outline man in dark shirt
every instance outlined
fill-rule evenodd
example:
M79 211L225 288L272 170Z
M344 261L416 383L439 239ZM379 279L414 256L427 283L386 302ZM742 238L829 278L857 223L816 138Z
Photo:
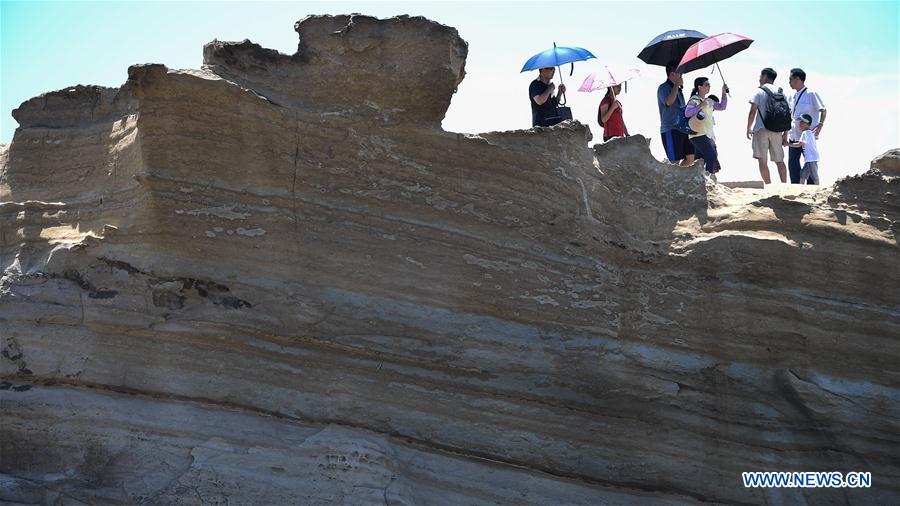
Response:
M549 126L554 125L562 121L557 111L558 102L557 96L553 96L557 86L551 82L555 72L555 67L546 67L539 70L539 77L530 83L529 90L529 100L531 104L532 116L532 126ZM565 84L559 85L559 96L565 92Z

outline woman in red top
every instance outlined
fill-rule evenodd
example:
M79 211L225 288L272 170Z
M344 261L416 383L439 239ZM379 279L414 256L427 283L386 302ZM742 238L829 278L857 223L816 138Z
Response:
M616 98L620 92L622 87L621 85L616 85L608 88L606 95L599 105L598 122L604 127L603 136L604 143L613 137L624 137L629 135L623 119L622 110L622 105Z

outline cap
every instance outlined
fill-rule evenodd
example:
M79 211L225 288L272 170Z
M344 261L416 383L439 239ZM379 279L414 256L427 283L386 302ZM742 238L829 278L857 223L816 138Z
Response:
M802 123L812 124L812 117L808 114L802 114L799 118L799 122Z

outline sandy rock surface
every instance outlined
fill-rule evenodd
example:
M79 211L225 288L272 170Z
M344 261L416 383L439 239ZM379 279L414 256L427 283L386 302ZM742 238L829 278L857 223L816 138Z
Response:
M21 126L0 158L0 501L31 504L678 504L704 502L751 504L885 504L900 503L900 178L882 168L844 179L829 187L728 188L708 179L700 167L682 168L653 160L645 137L635 136L588 148L589 129L577 122L530 130L464 135L442 131L439 124L463 75L467 46L454 29L420 18L375 19L359 15L310 17L298 22L299 51L289 56L252 44L214 41L205 47L203 69L173 70L161 65L133 65L121 89L79 86L29 99L13 113ZM871 489L744 489L741 471L872 471Z

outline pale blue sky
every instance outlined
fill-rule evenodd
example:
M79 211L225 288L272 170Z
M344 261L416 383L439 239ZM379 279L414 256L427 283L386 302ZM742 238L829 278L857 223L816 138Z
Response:
M292 23L309 14L338 14L356 12L382 17L404 14L421 15L456 28L469 45L466 79L449 110L445 128L470 132L530 127L524 88L533 76L517 72L529 56L556 43L587 47L604 63L641 66L648 85L663 80L655 67L644 66L635 56L653 36L668 29L691 28L710 34L728 31L743 34L756 40L751 47L722 66L739 106L745 120L740 84L731 80L743 75L738 67L772 66L786 77L789 67L803 66L814 83L817 75L844 78L862 88L853 92L895 98L887 106L897 108L900 94L900 2L654 2L579 2L575 3L467 2L17 2L3 0L0 4L0 128L0 143L9 143L17 125L9 113L22 102L39 94L78 84L120 86L126 79L128 65L139 63L162 63L171 68L198 68L202 62L202 45L212 40L249 40L291 54L298 44ZM507 117L472 120L463 127L454 118L455 109L474 108L475 101L503 101L510 91L522 88L521 112L508 112ZM572 78L565 71L563 79L577 86L589 67L579 63ZM654 97L637 97L634 89L626 99L652 101ZM895 115L892 128L894 145L898 145ZM587 123L595 114L592 105L584 116ZM825 96L829 111L839 105ZM745 92L750 93L755 83L749 82ZM641 123L631 115L631 124Z

